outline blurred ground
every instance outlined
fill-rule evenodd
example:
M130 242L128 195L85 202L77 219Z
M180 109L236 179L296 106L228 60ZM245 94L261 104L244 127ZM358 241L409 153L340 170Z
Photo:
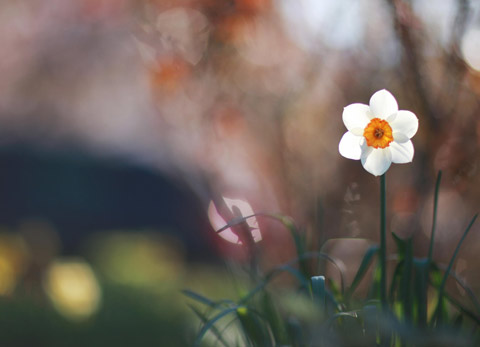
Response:
M5 259L0 259L0 275L10 279L1 291L6 309L30 310L30 301L42 296L40 307L50 301L44 283L52 265L59 257L76 256L87 260L106 294L110 289L99 273L109 274L88 249L100 235L120 235L168 235L168 241L159 241L154 255L176 250L169 257L184 265L184 272L176 269L157 282L172 281L195 268L200 260L243 259L247 256L232 232L215 235L216 222L233 216L224 205L232 199L246 201L253 211L278 212L292 216L307 232L313 248L331 238L377 239L378 182L356 162L343 159L336 148L345 128L341 119L343 106L356 102L367 103L372 92L385 88L394 93L401 107L417 114L421 127L413 140L416 152L413 164L392 166L387 175L390 231L415 238L415 253L420 257L426 253L431 225L432 196L437 170L444 170L435 256L440 262L449 260L459 236L480 204L479 166L480 106L480 1L374 0L349 1L291 0L124 0L28 1L0 2L0 224L3 228ZM256 222L262 266L267 267L289 259L294 252L288 233L272 222L259 218ZM459 256L457 272L479 293L477 256L480 238L477 226ZM328 246L337 257L348 257L358 242L336 242ZM140 266L147 270L167 261L163 258ZM118 303L113 299L112 310L135 310ZM100 322L110 314L100 310L96 319ZM139 269L124 262L133 274Z

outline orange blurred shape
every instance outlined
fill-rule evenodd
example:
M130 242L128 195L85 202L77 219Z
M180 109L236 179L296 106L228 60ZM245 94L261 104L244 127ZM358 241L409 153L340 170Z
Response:
M250 26L254 25L255 21L254 20L255 18L251 16L239 13L238 13L225 17L218 25L217 30L217 34L220 40L228 42L234 42L244 38L247 33Z
M468 84L471 88L471 89L478 97L480 94L480 73L472 68L471 67L468 71L467 76L466 75Z
M229 137L242 132L245 128L245 124L242 113L236 107L228 105L221 105L215 110L214 114L214 118L218 134L223 137Z
M257 12L263 11L269 8L271 4L271 0L236 0L235 2L238 9L242 11Z
M150 78L152 86L156 91L163 92L172 92L178 89L190 72L190 67L186 62L178 58L164 58L158 60L153 68L150 69Z
M0 236L0 295L7 295L12 293L20 277L24 272L27 261L28 254L23 241L20 237L5 233L1 233Z

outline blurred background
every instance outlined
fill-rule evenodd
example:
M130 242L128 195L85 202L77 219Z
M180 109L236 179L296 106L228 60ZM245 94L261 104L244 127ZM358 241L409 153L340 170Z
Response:
M419 117L419 131L413 140L416 153L412 164L391 166L387 176L389 230L404 238L413 236L416 256L426 255L431 227L434 182L438 170L443 170L435 259L446 263L467 223L480 206L479 156L480 134L480 0L335 0L115 0L0 1L0 344L11 346L157 345L168 346L190 345L198 325L179 290L186 287L215 298L233 295L236 284L231 264L244 264L249 256L234 229L214 233L233 217L260 212L273 212L291 216L305 230L311 250L323 249L344 264L349 279L365 249L378 238L379 180L364 171L359 162L340 157L337 147L344 130L342 108L354 102L366 103L374 92L385 87L395 95L401 108L413 111ZM248 219L263 270L293 258L295 246L280 224L260 217ZM479 296L480 231L477 225L460 253L454 270ZM462 289L451 288L462 300Z

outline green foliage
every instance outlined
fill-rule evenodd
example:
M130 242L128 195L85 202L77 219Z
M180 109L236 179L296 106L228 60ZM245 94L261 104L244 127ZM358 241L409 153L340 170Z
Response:
M4 297L0 298L0 346L17 347L46 346L50 347L117 346L125 347L130 346L191 346L190 337L185 334L185 322L189 322L191 318L187 311L181 310L176 301L172 301L171 295L167 296L160 296L150 291L129 288L108 282L102 282L103 294L102 307L96 315L85 321L78 322L67 320L62 316L46 301L40 297L32 297L26 292L8 298Z
M280 222L289 230L296 247L297 257L289 262L258 276L248 292L235 300L214 301L191 291L184 292L193 302L192 309L202 324L195 341L196 346L213 344L259 346L422 346L475 346L480 344L480 305L472 290L451 270L461 246L471 229L476 219L475 215L464 232L447 266L443 267L432 260L436 222L438 195L441 178L440 172L435 187L434 216L430 246L425 258L417 258L413 256L414 237L405 240L392 233L397 248L393 273L389 283L385 282L385 263L379 257L382 253L382 245L372 245L366 251L351 284L346 288L342 272L340 270L340 283L310 272L309 259L322 259L341 269L329 255L319 252L307 252L305 239L291 219L279 215L263 214ZM464 289L472 305L458 302L448 291L446 285L448 278L455 281ZM295 291L279 290L271 282L281 274L288 274L298 283ZM355 295L360 283L368 283L370 288L364 299ZM228 224L243 223L248 216L233 221ZM368 275L370 268L376 261L373 275ZM221 325L219 321L226 320L231 317L230 323ZM211 334L209 340L205 338L207 333ZM384 229L383 215L381 225ZM223 333L218 329L223 326Z

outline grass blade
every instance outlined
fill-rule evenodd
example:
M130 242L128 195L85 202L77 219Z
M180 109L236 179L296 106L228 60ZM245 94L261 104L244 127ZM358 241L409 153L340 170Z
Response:
M392 279L390 285L389 297L390 303L393 306L394 303L398 295L398 293L396 296L396 290L401 277L401 274L403 270L404 263L403 259L397 263L397 264L394 271Z
M262 281L254 288L240 299L239 304L245 304L251 299L258 293L262 291L268 284L272 280L277 276L285 272L291 273L295 277L297 278L302 285L302 287L308 288L308 282L304 279L302 274L300 272L288 265L282 265L272 270L266 275L264 280Z
M275 340L275 345L280 345L284 346L288 344L288 335L285 323L282 319L274 302L270 294L266 291L265 291L261 301L261 305L264 316L266 322L268 322Z
M441 323L441 317L440 313L442 305L443 298L446 282L448 278L454 262L462 244L472 227L478 216L478 212L472 219L462 236L456 248L452 257L451 258L442 280L442 281L438 290L438 301L436 310L432 320L432 324L437 324L437 325Z
M193 311L202 322L204 325L207 324L208 320L208 318L196 308L192 305L188 304L189 308ZM211 330L220 342L226 347L230 346L229 345L224 339L222 335L215 326L212 326Z
M338 319L346 317L356 319L358 319L360 310L354 310L356 311L346 312L340 312L336 314L329 318L328 322L326 324L327 327L331 328L332 326Z
M354 278L351 285L346 294L346 297L349 299L353 294L355 290L363 278L373 260L374 256L378 253L379 249L379 245L374 245L370 247L369 248L365 254Z
M378 333L378 308L374 305L368 305L364 307L360 313L361 318L362 318L364 323L365 339L365 345L372 346L377 346L376 342Z
M413 306L411 294L411 277L413 262L413 238L409 238L406 243L406 249L405 258L403 264L403 273L401 283L401 297L403 309L404 319L405 322L410 322L411 320Z
M454 271L450 271L450 276L454 278L456 282L460 285L467 295L471 300L475 307L478 313L479 315L480 313L480 303L475 295L473 291L467 284L463 282L460 278Z
M391 232L392 237L396 245L398 258L399 260L403 260L405 257L406 250L407 246L407 242L396 234L397 233Z
M293 268L291 266L299 262L303 259L316 259L321 258L326 260L333 264L338 270L340 275L340 281L342 294L344 291L344 274L340 266L336 263L334 259L328 255L324 253L318 252L308 252L299 257L292 260L269 271L264 280L242 298L239 302L240 304L244 304L250 300L253 296L259 292L274 278L284 272L288 272L295 276L304 287L308 289L308 283L301 273ZM333 303L337 306L332 296Z
M315 276L311 278L312 288L312 297L316 303L317 302L320 306L323 313L325 317L327 313L326 310L326 296L325 281L325 277L323 276Z
M240 306L235 306L226 309L222 311L214 317L207 322L203 327L197 336L197 337L194 343L194 347L200 346L200 343L204 336L214 325L217 321L230 314L236 312L239 307Z
M306 345L306 338L304 337L304 333L302 329L302 326L299 320L294 317L289 317L287 320L287 328L290 339L290 345L293 346L302 346Z
M258 314L245 306L240 306L236 311L238 317L242 327L247 340L251 342L253 346L263 346L267 347L273 345L268 331L265 325L260 318Z
M429 264L432 262L433 252L434 241L435 237L436 223L437 217L438 201L439 189L441 181L442 175L442 171L439 171L437 177L435 188L434 198L433 213L432 228L430 242L428 254L428 260Z
M218 304L217 303L201 295L190 290L182 290L181 292L185 295L195 300L196 301L206 305L210 307L214 307Z
M425 329L427 326L428 298L427 296L428 282L429 273L428 271L429 267L428 258L421 259L415 259L413 263L414 263L415 273L415 296L417 304L417 324L420 329Z
M290 233L294 241L295 246L297 255L301 261L299 261L299 266L302 273L306 279L310 277L308 269L308 264L301 256L306 252L305 241L303 234L299 232L292 218L280 214L259 212L254 214L245 216L237 217L232 218L228 223L221 228L215 231L219 233L229 228L235 227L245 222L249 219L255 217L265 217L273 219L279 221Z
M444 293L444 295L445 299L458 309L461 312L467 316L477 324L480 325L480 317L465 307L455 299L447 293Z

